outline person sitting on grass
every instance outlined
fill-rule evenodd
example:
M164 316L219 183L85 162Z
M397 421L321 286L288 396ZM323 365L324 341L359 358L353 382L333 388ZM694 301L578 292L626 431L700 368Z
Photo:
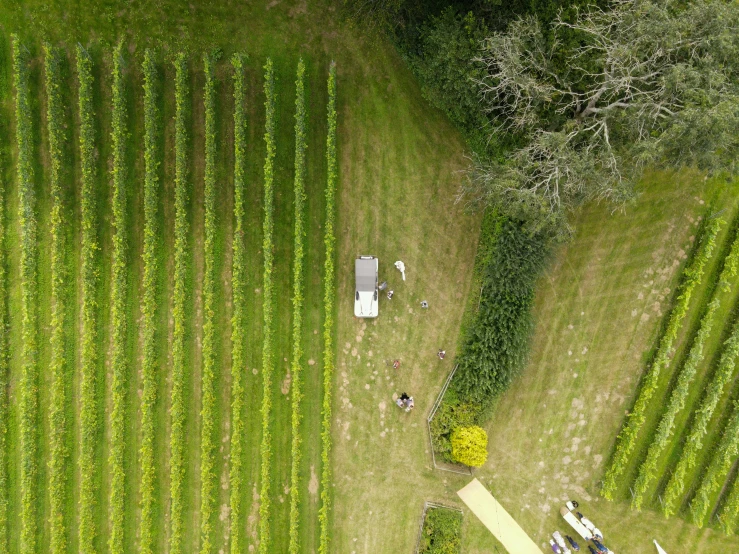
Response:
M441 349L440 348L437 354L440 360L443 360L445 357L445 350Z
M404 411L409 412L414 408L414 401L413 397L409 397L405 402L406 407Z

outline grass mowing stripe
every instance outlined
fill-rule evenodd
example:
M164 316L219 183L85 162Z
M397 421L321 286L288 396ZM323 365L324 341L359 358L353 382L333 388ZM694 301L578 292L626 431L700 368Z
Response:
M632 508L639 510L645 493L651 481L656 477L655 472L659 458L667 445L674 429L675 418L683 409L690 391L690 387L698 369L704 358L704 345L709 338L713 327L715 315L721 305L724 296L731 292L731 280L736 276L737 264L739 257L739 237L733 241L730 253L724 261L719 280L712 299L701 322L700 327L683 367L680 371L676 385L672 393L668 404L663 413L654 438L651 443L645 460L640 467L638 476L634 486L632 502Z
M182 545L185 463L184 465L185 423L184 389L185 357L184 347L185 333L185 293L187 266L187 237L189 230L187 207L187 130L186 126L189 92L187 60L184 53L179 53L175 60L175 98L176 104L175 127L175 215L173 315L172 353L171 426L170 451L170 530L169 551L173 554L180 554L183 550Z
M144 192L143 291L143 314L142 399L141 412L142 442L140 450L141 480L141 493L140 552L147 554L153 552L154 530L154 494L155 468L154 451L156 387L156 326L155 317L156 311L158 259L157 253L158 180L158 171L160 163L156 146L159 129L156 89L156 69L153 51L146 49L143 63L144 91L144 148L145 170Z
M110 316L112 325L111 364L112 380L111 384L110 443L109 463L111 475L110 488L110 509L109 516L110 534L108 544L111 554L123 554L125 547L125 515L126 499L125 474L125 427L127 372L126 350L127 332L126 304L127 298L127 259L126 252L128 237L126 226L127 173L126 158L127 113L123 69L123 43L119 42L113 53L112 114L112 127L111 136L113 157L112 162L112 223L114 231L112 242L112 274Z
M96 232L95 170L95 146L92 61L89 55L78 43L76 53L79 87L78 104L80 128L79 133L79 142L81 170L81 268L82 288L81 311L80 396L80 414L81 430L79 464L80 468L79 535L79 551L85 554L94 552L96 506L95 508L95 456L98 421L96 411L96 372L98 356L97 345L97 289L99 277L96 263L99 249Z
M262 428L260 484L259 529L259 554L268 554L270 550L270 521L271 457L271 440L270 425L272 406L272 382L274 366L272 343L273 331L273 282L272 278L274 251L273 233L274 225L274 161L276 152L275 137L275 74L272 60L268 58L264 67L265 80L264 84L266 117L264 138L266 146L266 153L264 167L264 194L263 249L264 263L263 288L263 317L262 366L263 394L261 410Z
M204 199L205 217L203 301L202 376L201 437L201 462L200 551L204 554L212 552L214 538L213 519L216 505L215 438L214 418L216 409L214 333L215 317L215 249L216 224L215 193L216 135L215 106L215 73L216 55L211 53L203 56L205 79L204 103L205 107L205 160Z
M646 410L658 384L659 374L669 363L673 345L687 313L693 290L701 281L707 261L712 257L716 236L724 222L721 218L716 218L707 223L696 256L684 272L685 279L675 305L671 312L666 330L660 340L659 347L652 364L644 378L633 408L630 412L622 430L617 438L617 442L611 462L605 474L601 495L612 501L618 485L617 480L625 468L635 446L637 437L646 417Z
M292 302L293 311L291 381L292 394L291 403L291 451L289 547L289 554L298 554L300 550L299 539L300 473L301 453L301 439L300 435L302 388L301 376L302 352L303 303L304 245L305 228L304 217L305 206L306 142L305 71L305 65L301 57L298 64L296 84L295 143L294 218L293 296Z
M323 334L324 347L323 356L323 391L321 440L322 444L321 506L319 512L320 531L319 554L330 554L330 516L332 495L331 494L331 472L330 461L331 447L332 395L333 375L335 362L334 345L335 259L335 200L338 181L336 146L337 117L336 110L336 67L333 61L329 69L328 87L329 100L328 107L327 166L326 201L326 214L324 236L325 257L324 268L324 306L325 314Z
M66 409L64 320L65 316L64 295L65 278L64 257L65 246L62 225L62 196L60 176L62 170L63 116L63 102L61 96L61 61L59 51L46 44L44 48L45 87L47 100L47 120L49 155L49 173L51 200L50 226L51 242L51 333L50 340L51 350L50 371L51 375L50 426L49 492L50 500L50 552L55 553L65 552L67 527L65 510L66 500Z
M37 224L35 212L34 172L32 162L32 128L29 93L29 54L17 36L12 35L13 77L16 94L15 110L16 122L17 170L19 201L19 214L21 237L21 291L22 345L22 370L19 408L20 418L21 480L21 525L20 550L23 554L36 552L37 530L36 506L37 502L37 489L36 478L37 470L38 370L37 366L38 348L36 333L37 329Z
M244 225L245 221L244 198L244 188L246 155L245 89L244 61L241 55L237 54L232 57L234 94L234 212L235 226L233 236L232 282L233 308L232 329L231 433L229 478L230 488L230 517L231 525L230 550L232 554L237 554L243 550L241 530L239 525L241 513L242 495L243 445L244 426L243 413L246 401L243 379L245 368L245 308Z

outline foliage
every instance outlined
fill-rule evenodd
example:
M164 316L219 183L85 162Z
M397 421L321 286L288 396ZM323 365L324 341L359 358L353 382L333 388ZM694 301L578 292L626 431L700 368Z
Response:
M21 237L21 290L23 367L20 388L20 437L21 459L21 553L35 553L37 528L36 514L37 492L36 488L37 462L38 381L37 354L38 345L36 337L37 325L37 256L36 252L37 224L35 212L34 171L32 161L32 119L29 94L29 54L16 35L12 36L13 78L16 95L15 104L18 190L19 194L19 214Z
M463 514L456 510L434 507L427 510L424 520L418 552L420 554L461 554L461 534Z
M442 402L430 423L431 442L436 455L440 455L444 461L451 463L455 461L452 457L451 433L459 427L468 427L480 423L479 419L484 407L480 403L461 402L456 392L450 388L446 393Z
M189 94L187 56L181 52L176 55L174 63L175 71L175 178L174 189L175 201L174 276L172 308L173 329L172 334L172 387L171 394L170 479L170 526L169 551L173 554L181 554L183 550L182 537L184 520L185 438L185 403L184 382L186 369L184 348L185 332L185 315L187 260L187 236L189 228L187 216L187 148L188 144L187 123Z
M80 414L81 430L80 453L79 548L82 554L94 553L96 507L95 502L95 454L98 438L98 418L96 412L97 383L96 374L99 355L97 344L98 336L98 315L97 290L99 279L97 264L99 248L96 232L97 219L96 214L97 207L95 199L96 159L95 132L94 125L92 59L79 43L76 54L79 86L78 102L80 127L79 140L81 175L81 225L82 229L81 248L82 255L81 264L82 295L81 302L82 321L81 328L80 379Z
M692 294L696 286L701 282L706 264L712 256L717 235L724 221L717 217L706 224L695 256L691 262L684 270L680 293L672 310L665 331L660 340L658 349L651 366L644 377L636 400L618 437L614 453L605 475L601 495L612 501L617 487L617 479L624 470L635 445L638 434L646 418L646 411L653 395L657 388L660 373L670 362L673 346L688 310Z
M203 61L205 76L205 187L204 194L205 220L203 298L203 327L202 350L203 362L202 377L201 438L201 498L200 553L209 554L213 549L213 521L216 505L217 486L215 468L215 422L216 404L215 381L215 331L214 327L215 311L215 285L216 185L215 179L216 147L216 123L215 105L216 99L215 66L217 59L217 52L203 54Z
M66 422L65 357L63 324L65 311L63 294L65 281L64 256L65 248L62 227L63 200L60 179L63 161L62 146L64 139L63 123L64 119L63 101L61 96L62 60L59 51L46 44L44 48L45 81L49 159L49 181L52 206L49 221L51 240L50 268L51 272L51 350L50 371L52 380L49 418L50 432L49 489L50 509L50 552L59 553L66 551L66 522L65 513L66 491Z
M731 534L735 528L739 517L739 481L735 478L729 493L723 506L721 507L718 519L726 534Z
M677 382L658 426L656 434L650 446L645 460L640 467L638 476L633 488L632 507L638 510L641 506L644 494L652 479L656 477L655 473L659 458L667 445L674 430L675 419L685 406L685 402L690 392L690 386L704 357L704 345L710 336L713 328L715 315L721 305L723 294L730 292L730 281L736 273L735 257L739 252L739 238L735 239L728 257L724 260L724 265L719 278L719 287L715 290L713 298L709 304L701 321L700 327L686 360L678 376Z
M291 396L292 410L291 417L291 453L289 547L289 554L299 554L299 520L300 488L301 438L300 434L302 389L302 347L303 306L304 244L305 226L304 217L305 207L306 139L305 74L305 65L301 57L298 64L296 86L295 141L294 220L292 324Z
M472 83L484 77L484 66L475 60L480 50L480 45L490 32L483 18L476 17L471 11L463 14L448 6L439 17L431 17L420 29L418 53L410 52L407 56L410 65L420 82L423 95L431 104L440 109L461 128L474 150L480 152L492 152L495 141L490 141L490 121L479 105L479 91Z
M712 454L711 461L704 475L701 483L690 505L692 520L698 527L703 527L707 513L711 505L711 498L724 482L739 453L739 403L734 402L732 414L725 428L717 449Z
M548 240L543 233L531 233L523 228L522 224L501 217L493 234L497 237L483 279L484 290L475 319L467 330L458 360L459 367L452 382L452 387L464 401L486 403L507 389L512 379L520 370L525 361L532 327L530 311L533 302L535 282L543 268L548 251Z
M679 507L685 488L685 478L688 472L696 466L698 454L703 447L703 439L707 432L709 423L728 383L732 380L736 363L736 359L739 354L739 322L735 322L729 338L725 341L717 369L707 386L700 406L697 410L696 414L679 460L666 486L663 501L663 512L668 517L676 512Z
M718 0L700 0L686 4L677 0L616 0L606 9L595 8L578 12L572 22L559 17L553 23L548 38L539 20L530 15L515 22L504 32L495 33L486 40L479 60L487 66L485 78L479 80L483 107L498 119L502 131L518 133L525 139L502 165L478 157L466 189L470 198L488 205L503 206L507 212L527 220L557 223L566 211L590 199L607 199L620 204L633 196L633 186L646 163L669 167L696 166L704 171L735 171L739 140L735 131L739 123L739 41L735 32L739 21L739 5Z
M455 461L471 467L479 467L483 465L487 458L487 434L480 426L470 426L468 427L459 427L453 430L451 435L452 457Z
M111 385L112 403L110 415L110 447L109 462L111 475L109 516L110 528L109 549L112 554L122 554L124 550L126 492L125 473L126 399L127 367L125 350L127 334L126 301L127 295L127 250L128 238L126 224L126 210L127 176L126 161L127 111L125 93L123 49L123 42L119 42L113 53L112 114L112 127L111 136L113 157L112 162L112 223L114 230L112 241L112 272L110 318L112 324L111 367L112 381Z
M242 479L244 449L243 438L245 428L243 414L246 404L243 376L245 368L245 312L246 308L245 289L245 251L244 241L245 211L244 207L246 150L245 86L244 57L238 53L232 56L234 96L234 216L235 224L233 240L232 277L233 303L232 327L231 430L230 469L230 508L231 527L230 546L232 554L239 554L242 550L242 532L240 525L243 486Z
M332 420L332 396L333 374L335 367L334 343L335 277L335 206L338 177L336 142L337 119L336 106L336 64L332 62L329 70L328 85L328 96L327 171L327 180L325 192L326 208L326 217L324 225L324 247L325 251L324 270L324 281L323 377L322 429L321 434L322 449L321 456L322 467L321 474L321 505L319 511L320 537L319 544L319 554L329 554L330 548L331 477L330 456L332 444L331 424Z
M263 304L263 338L262 361L263 396L261 408L262 422L261 462L260 477L261 481L259 515L259 554L269 554L270 531L269 524L271 479L271 442L270 423L272 407L272 380L274 367L273 352L273 281L272 277L274 258L274 244L273 240L274 220L274 163L276 151L275 138L275 74L272 60L268 58L264 67L264 84L266 117L264 138L266 147L266 154L264 166L264 206L263 243L262 247L264 259L263 290L264 297Z
M159 125L158 95L156 90L157 70L152 49L146 49L142 68L144 79L144 159L145 163L144 196L143 283L142 317L143 337L141 423L142 443L140 449L141 481L141 510L139 548L143 554L153 553L154 527L155 479L156 474L154 453L156 386L157 363L156 358L156 330L158 253L158 200L159 180L158 175L160 162L157 144L160 130Z

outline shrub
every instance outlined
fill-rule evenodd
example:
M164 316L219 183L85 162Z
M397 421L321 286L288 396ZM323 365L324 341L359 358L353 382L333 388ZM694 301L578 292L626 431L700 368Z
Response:
M326 217L324 227L324 246L325 250L324 271L324 280L323 380L322 426L321 437L322 444L321 503L319 511L320 536L319 541L319 554L329 554L330 550L331 473L330 456L332 444L331 428L332 414L332 396L333 374L335 362L334 350L335 256L335 198L338 179L336 144L337 115L336 110L336 64L332 62L329 69L328 88L327 180L325 192L326 204Z
M234 213L235 225L233 239L232 274L233 306L232 324L231 437L230 460L230 506L231 532L230 543L231 553L236 554L242 551L242 531L240 526L242 486L244 421L243 413L246 403L243 376L245 365L245 315L246 303L245 296L244 237L245 215L244 207L246 148L246 126L244 105L245 99L245 79L243 57L237 54L232 57L234 92Z
M170 442L170 527L169 550L172 554L180 554L183 550L182 542L185 465L184 455L185 445L185 419L184 392L185 360L184 344L185 334L185 315L187 260L187 236L189 226L187 216L187 120L189 95L187 59L185 53L178 53L174 61L175 73L175 176L174 189L175 201L174 274L172 316L173 321L172 342L172 364L171 415L172 424Z
M34 173L32 159L32 119L29 94L29 55L17 36L13 34L12 47L14 88L16 92L15 105L17 161L16 171L18 180L21 260L20 265L22 337L22 371L19 397L21 467L20 484L21 506L21 531L20 536L21 552L36 552L37 523L36 512L37 495L36 484L38 447L36 434L38 415L37 323L37 224L35 212Z
M647 457L640 468L638 477L633 489L632 507L638 510L641 506L644 495L650 483L656 476L657 462L672 436L676 417L683 410L686 399L690 392L690 387L699 366L704 358L704 344L711 335L715 315L721 304L724 295L730 292L731 288L730 283L736 272L736 253L739 253L739 237L733 243L729 256L725 260L719 279L719 283L701 321L699 330L692 345L687 358L678 376L678 380L658 426L656 434L648 450Z
M51 331L50 344L51 348L50 373L52 378L49 419L50 434L49 487L49 531L50 551L55 553L64 552L66 548L65 488L66 484L66 412L64 325L64 284L65 280L64 261L64 236L62 230L63 200L60 179L63 161L62 157L64 106L61 94L61 57L58 51L47 44L44 48L45 67L45 80L49 158L49 180L51 201L50 226L51 243L50 247L51 295Z
M490 261L484 272L480 305L474 320L468 327L458 360L459 366L451 385L465 401L486 403L506 390L525 362L532 325L530 310L533 303L535 282L543 268L548 250L548 240L543 233L529 233L520 223L500 218L495 241L490 257Z
M302 397L302 350L301 346L302 336L304 242L305 228L304 217L306 161L305 157L306 143L305 63L300 59L298 64L296 86L295 136L296 136L294 194L294 215L293 298L291 380L292 407L291 420L291 429L292 433L291 450L289 553L296 554L300 553L299 542L300 465L301 451L300 423L301 419L300 408Z
M480 426L471 426L469 427L459 427L452 432L451 436L452 458L458 462L471 467L479 467L483 465L487 458L487 434Z
M617 479L624 470L635 446L637 437L646 417L646 411L653 394L657 389L660 372L670 363L673 346L688 310L692 294L695 288L701 281L706 263L712 257L716 236L724 222L720 219L713 219L705 227L695 256L683 272L683 280L680 286L680 293L670 314L667 326L660 340L658 349L651 366L644 377L634 406L629 414L622 430L617 438L617 442L612 459L606 471L601 495L612 501L617 487Z
M459 511L442 508L428 508L424 521L418 550L418 554L461 554L461 533L463 514Z
M152 50L146 49L143 66L144 86L144 159L145 163L144 190L143 284L142 317L143 334L141 423L142 443L140 449L141 479L141 514L139 550L144 554L153 553L154 545L155 462L154 455L156 384L157 363L156 356L156 327L158 256L158 196L159 184L158 174L160 162L157 144L159 133L159 123L158 100L156 87L157 71Z
M215 381L215 335L214 331L215 309L215 276L216 194L215 188L216 138L215 103L216 98L215 69L217 53L203 55L205 78L205 183L204 196L205 218L203 300L203 327L202 350L203 361L202 378L201 435L201 524L200 528L201 542L200 550L202 554L210 553L213 548L213 520L215 509L217 492L215 466L215 422L216 404Z
M448 390L442 403L439 407L430 423L430 429L432 445L434 452L447 462L454 463L452 455L451 435L454 430L460 427L468 427L478 424L482 410L482 405L468 402L461 402L454 390Z
M94 553L96 507L95 502L95 454L98 438L98 423L96 411L96 374L99 354L97 347L98 332L97 303L98 270L97 261L99 247L96 234L96 204L95 200L96 154L94 125L92 60L82 46L77 44L77 66L79 85L79 116L80 124L79 137L81 176L81 225L82 229L81 248L82 255L81 268L82 289L81 308L82 313L80 367L80 422L81 427L80 456L80 471L79 552Z

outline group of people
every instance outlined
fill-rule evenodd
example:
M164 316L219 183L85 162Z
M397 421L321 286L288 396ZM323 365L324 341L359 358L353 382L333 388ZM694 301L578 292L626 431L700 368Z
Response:
M404 391L396 400L396 404L399 408L403 409L407 412L410 412L414 407L414 400L412 396L407 395Z

